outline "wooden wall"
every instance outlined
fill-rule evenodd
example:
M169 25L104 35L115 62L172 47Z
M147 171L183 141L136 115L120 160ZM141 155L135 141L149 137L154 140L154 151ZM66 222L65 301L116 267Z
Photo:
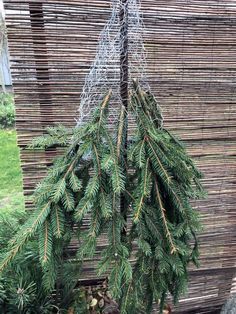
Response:
M215 313L229 295L232 279L235 274L236 258L236 96L236 0L142 0L142 6L146 28L145 43L148 53L148 76L153 90L164 112L165 126L181 136L186 143L189 151L205 175L204 184L209 194L208 200L197 202L205 228L200 236L201 248L201 265L199 269L190 268L190 284L189 293L176 308L175 313ZM85 76L94 57L98 36L110 13L110 0L40 0L5 0L6 18L11 59L11 68L16 99L18 140L21 151L22 166L24 175L24 189L26 197L31 194L35 185L45 175L45 166L57 152L35 153L24 150L26 146L32 138L40 134L45 126L58 123L74 126L75 111L79 106L79 99ZM87 266L86 276L89 277L93 274ZM28 200L27 207L31 208L31 204Z

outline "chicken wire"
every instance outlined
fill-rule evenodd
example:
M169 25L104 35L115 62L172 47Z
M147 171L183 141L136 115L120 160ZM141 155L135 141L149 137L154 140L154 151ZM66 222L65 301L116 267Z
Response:
M128 5L122 4L122 0L112 0L111 7L111 15L99 37L99 41L95 59L86 78L81 97L79 112L79 116L77 120L77 126L89 119L94 108L101 102L108 90L112 91L111 103L109 113L109 122L112 123L116 122L123 100L120 94L120 81L123 76L121 72L123 68L120 59L121 54L124 50L124 46L126 43L126 34L122 33L122 29L120 19L121 8L128 21L128 47L127 51L128 55L128 88L132 88L131 79L137 79L141 87L146 90L150 89L147 79L146 70L146 53L143 40L144 28L142 16L140 10L141 5L140 0L128 0Z

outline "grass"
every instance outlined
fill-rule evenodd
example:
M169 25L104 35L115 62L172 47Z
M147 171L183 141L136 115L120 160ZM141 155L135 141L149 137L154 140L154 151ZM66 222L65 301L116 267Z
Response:
M5 215L9 214L14 211L24 211L24 201L22 183L22 175L20 165L19 149L16 143L16 130L0 130L0 215Z

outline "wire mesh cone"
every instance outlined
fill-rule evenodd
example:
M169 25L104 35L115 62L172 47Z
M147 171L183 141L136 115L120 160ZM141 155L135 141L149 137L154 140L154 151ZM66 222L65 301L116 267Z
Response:
M93 110L102 100L105 94L111 89L112 95L109 116L109 123L113 124L117 122L122 102L120 91L120 81L123 76L121 72L123 68L121 63L120 57L126 42L126 34L122 33L122 28L120 22L120 12L122 8L128 16L128 47L127 51L129 63L128 64L128 83L129 89L132 88L131 79L138 79L141 87L145 89L149 89L146 72L146 54L143 39L143 35L144 29L142 17L140 11L140 0L128 0L128 4L127 8L120 0L113 0L111 6L111 15L99 37L99 41L95 59L86 78L82 93L77 124L78 125L90 119L91 114Z

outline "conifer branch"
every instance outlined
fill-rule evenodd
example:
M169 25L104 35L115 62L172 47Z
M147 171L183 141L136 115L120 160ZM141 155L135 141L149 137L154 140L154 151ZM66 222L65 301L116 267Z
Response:
M81 221L86 213L87 213L92 206L91 201L90 199L82 199L77 208L76 209L75 217L76 221ZM80 205L83 201L84 201L84 202L82 206Z
M139 154L139 163L141 169L142 161L142 153L145 146L146 139L145 137L142 141Z
M98 176L102 175L101 174L101 168L99 156L97 148L95 144L93 144L93 149L95 153L97 166L98 168Z
M142 188L142 192L137 208L136 212L134 216L134 222L137 222L139 220L141 213L143 207L144 201L148 193L148 173L149 161L149 157L146 162L146 164L144 172L144 180Z
M166 170L163 166L160 160L157 155L155 150L154 149L150 140L147 136L146 139L146 141L151 149L153 154L155 157L155 158L163 172L164 173L167 180L167 184L171 184L171 179L168 174Z
M27 221L18 234L12 239L11 244L11 245L8 252L3 260L0 265L0 272L2 272L23 248L31 237L34 236L39 227L43 224L50 212L51 201L49 201L39 212L37 216L35 212L30 221Z
M164 207L163 206L159 190L157 180L158 179L154 178L154 183L156 192L157 200L159 207L161 211L162 219L165 227L167 238L168 238L171 245L171 254L173 254L177 252L178 251L175 245L174 244L171 234L169 230L165 214L166 211Z
M126 111L125 113L126 109L122 104L121 111L119 118L118 130L117 143L117 158L119 161L120 157L121 149L123 139L124 129L126 126L125 127Z
M54 209L55 216L55 220L53 218L52 223L53 226L54 222L55 221L55 229L54 234L58 239L62 237L63 232L62 227L61 219L60 215L61 217L60 208L57 206L55 206Z
M42 230L40 230L39 239L39 246L40 256L42 267L43 267L50 261L52 250L52 240L51 231L48 220L46 219L42 226Z
M100 130L103 118L104 112L108 105L112 94L112 90L110 89L108 93L105 97L100 108L100 114L99 123L98 130Z
M48 224L47 219L44 223L45 227L44 225L45 230L44 243L44 248L43 246L44 252L42 260L42 265L46 264L48 260L49 256L48 258L48 241L49 241L48 237L49 235Z

